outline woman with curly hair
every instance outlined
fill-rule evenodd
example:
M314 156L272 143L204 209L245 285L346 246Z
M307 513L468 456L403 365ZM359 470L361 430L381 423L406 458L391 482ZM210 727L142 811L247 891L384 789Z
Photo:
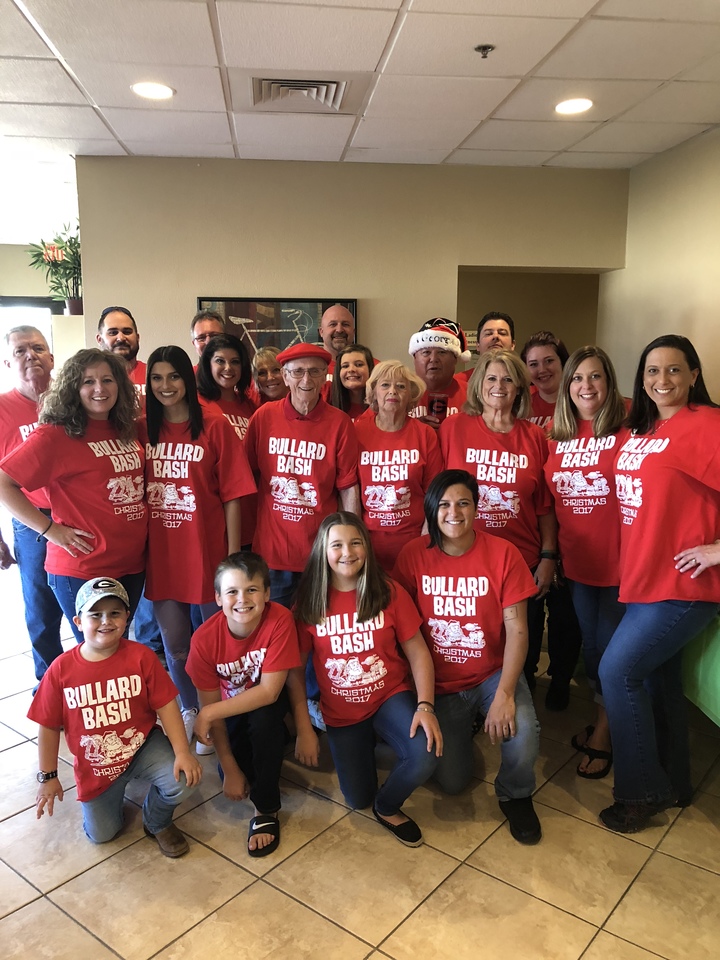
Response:
M144 450L135 430L140 402L127 374L125 361L111 353L95 349L82 349L67 361L44 398L37 430L3 461L0 471L0 501L15 518L48 540L46 567L49 583L79 643L83 639L73 624L75 597L82 583L94 576L110 576L122 582L129 596L132 616L142 591L148 516L144 500ZM51 506L51 520L31 504L22 489L33 490L46 487Z

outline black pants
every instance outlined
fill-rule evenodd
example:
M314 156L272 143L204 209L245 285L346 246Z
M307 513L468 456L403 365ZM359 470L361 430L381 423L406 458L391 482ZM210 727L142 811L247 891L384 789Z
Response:
M525 675L532 690L541 649L545 620L545 604L548 611L548 650L550 661L549 671L554 682L564 686L570 683L576 667L581 647L582 639L569 588L565 581L558 586L554 584L544 598L528 600L527 614L528 618L529 648L524 670Z
M284 717L290 708L287 693L284 688L276 702L247 713L225 719L231 750L238 765L250 783L250 799L260 813L276 813L281 807L279 780L286 742L286 732Z

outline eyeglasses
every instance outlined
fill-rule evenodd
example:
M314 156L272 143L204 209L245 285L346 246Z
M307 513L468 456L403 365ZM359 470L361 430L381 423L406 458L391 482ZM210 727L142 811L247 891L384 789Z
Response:
M313 380L324 378L326 375L326 369L316 368L318 367L308 368L288 368L286 365L285 369L290 377L295 380L302 380L306 374Z
M193 342L205 343L212 338L221 335L218 333L208 333L204 334L201 334L193 337Z

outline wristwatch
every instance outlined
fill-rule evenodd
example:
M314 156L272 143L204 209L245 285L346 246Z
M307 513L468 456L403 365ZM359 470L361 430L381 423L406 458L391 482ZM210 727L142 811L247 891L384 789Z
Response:
M58 773L57 769L49 772L40 771L37 773L36 778L39 783L43 783L58 777Z

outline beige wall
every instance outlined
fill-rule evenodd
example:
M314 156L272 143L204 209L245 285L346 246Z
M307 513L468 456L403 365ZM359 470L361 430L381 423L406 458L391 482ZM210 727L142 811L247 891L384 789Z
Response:
M142 339L141 358L157 345L173 341L189 346L188 324L199 296L358 297L360 337L380 356L407 357L408 336L433 315L456 316L459 265L474 265L583 270L614 269L624 264L628 174L622 171L441 167L353 164L125 158L79 158L77 168L83 250L86 332L94 335L94 319L108 303L126 304L138 318Z
M459 273L458 292L458 318L466 330L475 332L480 317L492 310L508 313L514 320L516 344L518 351L531 334L542 329L549 329L564 341L570 351L587 343L595 343L598 300L598 274L547 273L508 271L500 272L461 268Z
M27 247L18 245L0 244L0 295L7 296L48 296L49 294L43 271L32 269L29 265L29 252Z
M680 333L692 339L704 364L706 379L715 400L720 398L720 133L716 131L646 162L631 172L628 223L626 268L601 277L600 286L598 340L615 359L623 390L630 390L640 351L652 338L665 333Z

